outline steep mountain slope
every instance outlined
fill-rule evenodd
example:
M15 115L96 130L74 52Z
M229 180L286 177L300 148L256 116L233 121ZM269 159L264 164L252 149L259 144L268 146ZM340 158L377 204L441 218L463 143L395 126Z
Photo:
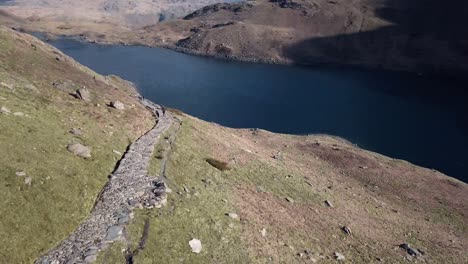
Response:
M143 30L139 34L155 34L163 38L172 37L165 41L190 52L231 57L236 59L273 62L309 64L330 63L348 64L426 72L456 72L468 70L468 30L465 26L468 22L468 5L466 1L459 0L449 5L437 0L424 1L416 0L409 1L389 0L335 0L257 0L239 4L219 4L206 7L197 11L181 20L168 22Z
M272 263L334 263L343 257L354 263L406 263L410 260L425 261L432 263L464 263L468 261L465 250L468 246L468 185L440 173L360 149L342 139L320 135L298 136L276 134L256 129L232 129L199 120L175 110L168 110L180 120L180 125L172 125L157 145L148 168L148 176L163 176L167 186L167 205L160 209L137 209L122 233L122 238L100 252L96 263ZM0 27L0 147L6 155L0 155L0 191L3 195L0 207L0 258L7 263L31 263L59 244L87 217L113 169L128 145L154 125L153 119L138 101L133 86L115 77L103 77L78 64L57 50L28 35ZM91 147L91 157L81 158L66 150L69 143L79 143ZM81 100L70 94L85 85L90 93L90 100ZM199 253L193 253L188 241L200 239L202 247ZM123 111L105 105L116 99L125 105ZM133 189L118 185L121 190Z
M130 84L116 77L103 77L80 65L54 48L45 44L33 37L0 27L0 148L3 152L0 156L0 192L2 196L0 203L0 258L2 263L30 263L43 252L51 247L69 233L87 216L97 195L120 156L112 151L123 152L130 143L153 125L152 116L138 102L133 96L137 93ZM91 148L91 157L86 159L74 155L66 149L69 143L80 143ZM86 87L90 95L89 101L80 100L71 95L77 90ZM105 105L115 100L125 102L126 108L123 112Z
M160 10L160 6L168 6L168 10L178 10L181 3L123 1L111 2L107 1L85 2L47 0L48 6L31 1L16 0L14 6L0 8L9 14L0 14L0 21L10 26L20 27L28 31L41 31L56 34L80 36L92 41L162 46L196 54L224 57L240 60L280 63L319 64L323 63L346 64L391 69L436 73L458 73L468 71L468 28L468 1L456 0L448 4L438 0L262 0L220 3L204 7L183 18L156 24L154 10ZM175 16L181 15L193 8L198 8L214 2L204 1L192 4L184 3L188 8L181 8ZM19 16L12 22L12 15Z

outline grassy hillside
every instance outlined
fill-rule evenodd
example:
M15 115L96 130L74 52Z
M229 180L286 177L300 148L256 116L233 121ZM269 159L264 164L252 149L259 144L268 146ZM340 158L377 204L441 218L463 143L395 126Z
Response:
M467 244L467 185L440 173L359 149L342 140L326 136L295 136L275 134L261 130L234 130L182 115L182 124L173 143L166 173L170 190L167 206L159 210L139 210L128 229L131 245L116 244L110 251L101 253L98 263L125 263L126 253L135 251L144 240L145 247L132 258L137 263L214 263L335 263L335 253L341 253L352 263L405 263L415 259L398 246L406 242L426 253L416 258L433 263L462 263L468 260L465 250ZM194 238L201 240L203 250L198 254L192 253L188 242ZM209 164L207 158L227 162L227 169L221 170ZM161 160L156 152L152 167L159 168ZM159 148L166 149L170 144L162 142ZM348 236L343 230L344 225L352 232ZM237 213L238 219L229 217L228 213ZM328 206L325 201L329 201L333 207Z
M80 65L50 46L42 43L35 38L0 27L0 106L4 110L0 115L0 185L2 196L0 204L0 257L3 263L30 263L43 252L56 244L75 228L80 221L87 215L93 204L96 196L120 157L113 150L123 152L130 143L153 125L152 117L132 96L136 92L130 84L116 77L103 77ZM91 158L83 159L67 151L67 144L77 142L91 147ZM84 86L91 92L91 102L86 102L71 95L75 90ZM125 101L126 110L120 111L109 107L105 104L115 100ZM71 134L71 129L80 129L81 133Z
M320 135L298 136L277 134L255 129L232 129L205 122L174 110L181 122L180 127L174 125L157 147L148 171L153 175L160 175L164 156L168 156L165 172L169 189L167 205L161 209L137 210L125 232L126 242L116 243L99 254L98 263L149 263L335 263L341 256L351 263L405 263L418 260L433 263L466 263L468 242L468 185L440 173L360 149L342 139ZM116 77L103 77L78 64L55 49L30 36L0 27L0 150L0 191L3 195L0 205L0 256L5 263L29 263L60 242L87 216L97 196L127 145L153 125L152 117L135 99L135 90L130 84ZM78 157L67 150L68 143L79 143L91 147L91 158ZM84 86L91 92L90 101L81 100L70 94ZM200 253L193 253L188 242L198 238L203 245ZM126 110L113 109L106 104L116 100L123 102ZM399 246L407 242L413 251Z

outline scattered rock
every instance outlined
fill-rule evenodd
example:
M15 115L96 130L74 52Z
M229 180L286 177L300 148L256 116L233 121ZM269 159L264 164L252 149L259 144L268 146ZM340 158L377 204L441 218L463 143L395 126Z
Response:
M81 88L76 91L76 97L86 102L90 102L91 100L91 95L88 89L84 88Z
M334 254L334 258L339 261L343 261L345 260L345 256L342 254L338 252L335 252Z
M232 212L227 214L230 218L235 219L239 219L239 218L238 214Z
M119 101L113 101L112 103L111 101L111 106L118 110L124 110L125 108L125 107L123 103Z
M190 239L189 244L191 248L193 253L197 253L197 254L201 252L202 248L202 245L200 240L195 238L191 240Z
M91 156L91 150L90 148L79 143L72 143L67 146L67 150L76 155L80 157L86 158L90 158Z
M14 112L13 115L15 116L22 117L26 115L22 112Z
M262 230L260 232L263 238L264 237L266 236L266 232L267 232L265 228L262 228Z
M330 202L332 201L326 200L325 199L325 203L328 207L333 208L334 207L332 203Z
M123 214L125 215L121 215L118 219L118 224L127 224L130 220L130 216L127 214Z
M116 240L121 237L121 236L123 232L123 227L119 226L110 226L107 231L106 237L105 239L109 241L113 241Z
M272 156L272 158L277 160L282 161L283 159L283 155L281 151L278 151L277 153Z
M343 225L342 230L345 234L350 235L352 234L350 229L348 228L350 227L344 226Z
M294 200L290 197L286 197L286 200L291 203L294 203Z
M84 260L86 263L91 263L96 261L97 257L97 255L88 255L90 256L86 256Z
M74 136L82 136L82 130L78 128L74 128L70 130L70 133Z
M27 186L31 186L32 184L32 178L28 176L28 178L27 176L24 180L24 182Z
M23 87L29 90L33 91L37 93L39 93L39 91L37 87L32 84L27 84Z
M7 108L3 106L0 108L0 113L5 114L7 115L11 113L11 111Z
M404 243L400 245L400 248L404 249L408 254L414 257L422 256L423 255L421 251L417 249L413 248L407 243Z
M23 171L18 171L14 174L16 174L16 176L21 177L26 176L26 172L22 170Z
M9 89L9 90L13 90L14 88L15 87L11 84L9 84L2 82L0 82L0 85Z

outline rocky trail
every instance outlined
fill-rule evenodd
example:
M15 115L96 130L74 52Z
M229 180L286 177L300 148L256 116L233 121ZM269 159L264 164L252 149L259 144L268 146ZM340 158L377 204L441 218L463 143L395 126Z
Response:
M154 149L162 134L168 130L174 122L174 117L162 107L145 99L141 99L141 103L151 111L157 120L157 124L150 130L129 146L123 157L118 163L113 173L109 176L109 180L98 195L95 205L87 219L82 222L75 231L71 234L56 247L35 262L41 264L82 263L89 263L95 261L100 251L104 250L115 241L125 240L125 226L133 216L132 209L137 208L161 208L166 202L166 187L163 174L159 177L149 176L147 171ZM166 153L163 158L168 158Z

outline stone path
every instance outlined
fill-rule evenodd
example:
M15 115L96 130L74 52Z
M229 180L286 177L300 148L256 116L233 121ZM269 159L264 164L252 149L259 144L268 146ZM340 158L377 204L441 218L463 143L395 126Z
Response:
M154 127L129 146L128 150L120 161L115 170L110 176L108 181L98 196L95 205L87 219L79 225L77 229L57 246L39 259L35 264L60 264L89 263L95 261L99 252L106 248L114 242L123 239L125 225L131 220L133 208L159 208L166 203L165 185L161 178L148 176L147 171L154 149L160 137L171 125L174 119L170 113L165 111L162 107L142 98L141 103L153 112L158 121Z

